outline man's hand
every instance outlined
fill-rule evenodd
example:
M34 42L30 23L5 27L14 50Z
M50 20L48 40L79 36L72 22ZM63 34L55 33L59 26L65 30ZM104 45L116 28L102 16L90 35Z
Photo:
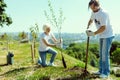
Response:
M94 32L90 30L86 30L87 37L88 36L95 36L95 33Z

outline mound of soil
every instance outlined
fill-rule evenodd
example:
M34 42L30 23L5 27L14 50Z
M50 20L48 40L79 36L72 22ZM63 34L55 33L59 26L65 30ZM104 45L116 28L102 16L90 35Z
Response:
M77 74L73 75L70 75L63 78L59 78L55 80L86 80L99 78L99 76L98 75L90 74L89 72L82 68L75 66L74 67L64 71L67 72L73 72Z

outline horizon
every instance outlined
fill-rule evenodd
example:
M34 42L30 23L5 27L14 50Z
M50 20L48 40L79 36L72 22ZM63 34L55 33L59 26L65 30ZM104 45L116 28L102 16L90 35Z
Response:
M13 24L8 27L6 26L2 28L0 28L0 32L21 32L25 31L26 32L30 32L29 29L30 27L36 23L38 24L41 33L42 31L43 33L42 29L42 25L46 23L48 23L44 14L44 10L47 10L49 13L48 8L49 10L47 0L35 0L37 1L32 0L28 2L28 0L22 0L18 1L14 0L10 1L9 0L5 0L5 4L6 3L8 7L6 9L6 13L11 16L13 20ZM88 10L88 4L89 0L75 0L77 1L71 0L72 1L64 0L59 1L53 0L51 0L51 2L55 11L56 15L58 12L59 8L62 8L63 12L63 14L66 18L66 19L62 27L62 32L65 33L85 33L86 28L88 20L89 20L91 14L91 10ZM120 23L118 22L119 20L119 16L120 12L118 12L119 5L120 1L116 0L117 1L100 0L99 0L102 8L105 9L109 13L112 26L115 34L119 34L120 33L119 30ZM96 30L94 23L93 24L91 30L94 31ZM56 33L56 27L55 29L52 25L52 32ZM22 7L21 5L22 3Z
M62 32L62 34L87 34L84 32L78 32L80 33L72 32ZM22 32L0 32L1 33L19 33L23 32L28 33L32 33L30 32L20 31ZM58 34L58 32L51 32L54 34ZM113 35L120 35L120 33L116 33ZM43 33L44 32L39 32L39 34ZM0 35L1 35L1 34L0 33ZM94 37L95 37L95 36L94 35Z

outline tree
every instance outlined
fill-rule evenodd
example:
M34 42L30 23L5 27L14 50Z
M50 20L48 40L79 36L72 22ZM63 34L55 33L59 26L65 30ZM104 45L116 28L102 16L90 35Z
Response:
M12 36L6 33L5 33L0 36L0 40L4 41L8 41L12 40Z
M19 39L20 39L20 43L25 43L29 42L28 38L28 34L23 31L24 32L20 32L18 35Z
M8 38L8 37L7 33L3 33L5 34L1 35L1 40L7 40Z
M32 62L36 61L33 59L37 56L35 55L36 53L36 40L38 37L39 29L38 24L35 24L35 26L32 26L30 29L30 30L32 37L32 42L31 49L32 61Z
M10 26L8 25L12 24L12 20L10 16L9 18L8 16L5 12L5 8L7 7L6 2L5 4L4 0L0 0L0 25L2 28L4 24Z
M33 42L36 41L37 37L38 38L39 29L38 24L35 24L35 26L30 27L30 31L32 36Z
M7 52L8 50L9 52L10 44L11 39L12 41L12 36L7 34L8 33L5 33L0 36L0 40L3 40L1 41L6 43Z
M27 37L27 35L24 31L20 33L19 32L18 37L21 39L26 39Z
M110 53L111 57L112 55L112 53L118 48L120 48L120 42L116 41L114 41L111 46Z
M44 11L44 13L48 21L56 28L57 28L58 33L58 37L61 38L61 31L62 25L65 19L64 15L63 17L63 12L61 8L60 8L59 12L59 16L57 17L55 14L55 12L52 5L50 0L48 0L48 5L50 12L49 14L51 15L48 15L47 11Z

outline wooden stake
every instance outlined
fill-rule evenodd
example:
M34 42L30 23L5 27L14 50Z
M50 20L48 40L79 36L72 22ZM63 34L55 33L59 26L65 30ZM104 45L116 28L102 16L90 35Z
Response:
M35 39L34 41L34 45L33 43L34 47L34 56L36 59L36 50Z
M32 61L34 64L34 55L33 44L31 46L31 53Z

